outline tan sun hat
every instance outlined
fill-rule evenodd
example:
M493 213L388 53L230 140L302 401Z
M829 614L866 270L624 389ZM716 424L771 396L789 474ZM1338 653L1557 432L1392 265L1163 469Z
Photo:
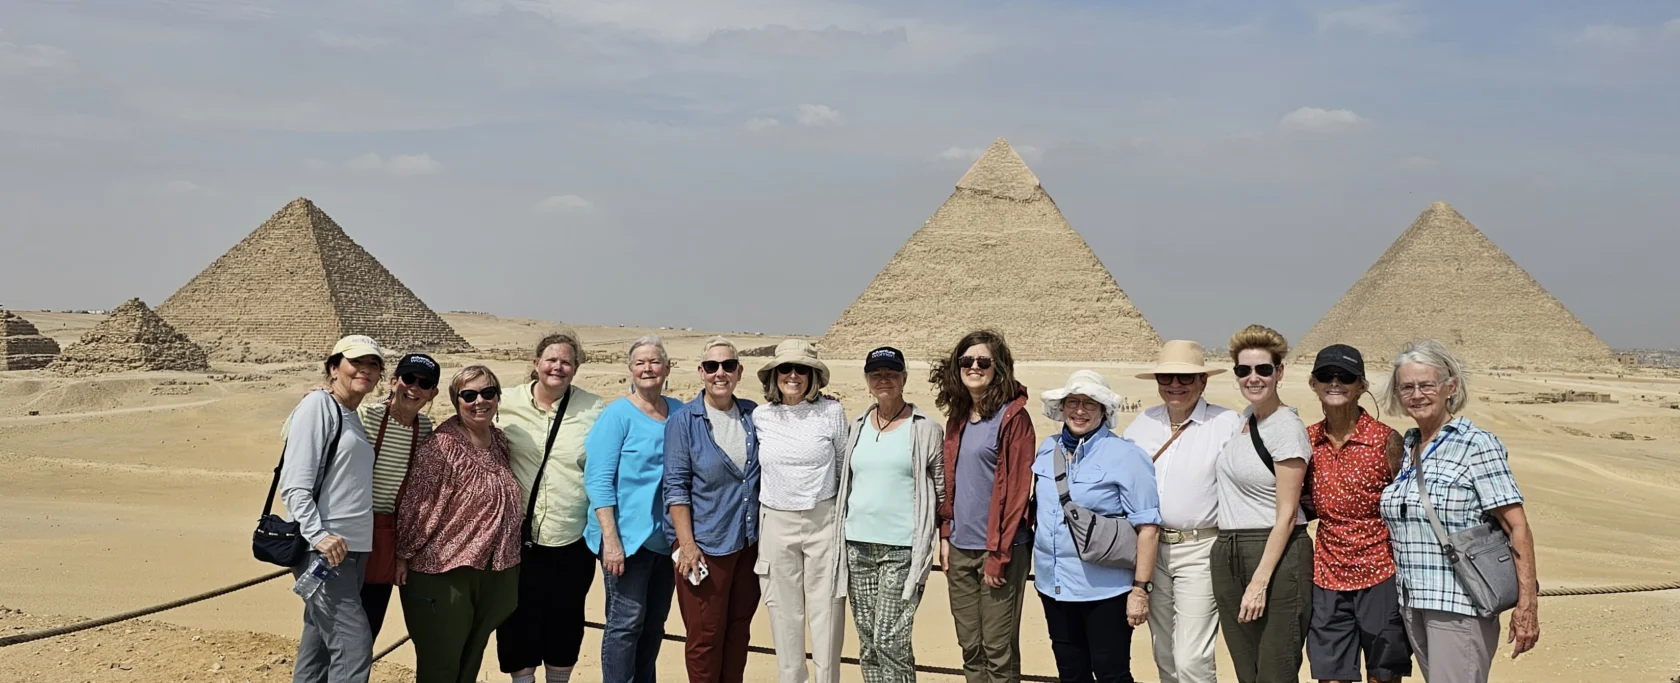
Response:
M1135 376L1139 379L1151 379L1160 374L1205 374L1210 376L1222 373L1223 369L1204 367L1205 355L1203 347L1197 342L1186 340L1172 340L1165 343L1161 350L1158 364L1153 368Z
M796 339L787 339L777 345L773 358L758 370L757 376L761 382L769 382L771 375L776 367L784 363L802 365L812 368L817 389L825 388L829 379L829 370L823 362L818 359L815 347L808 341Z

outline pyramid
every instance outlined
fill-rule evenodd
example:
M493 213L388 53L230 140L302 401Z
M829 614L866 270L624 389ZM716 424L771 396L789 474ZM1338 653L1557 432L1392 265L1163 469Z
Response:
M252 342L297 351L321 354L346 334L368 334L393 352L425 351L456 352L472 350L469 344L311 201L301 197L285 206L158 307L158 314L192 338L213 342Z
M50 370L67 375L88 375L140 370L204 371L209 369L205 352L162 319L136 297L129 300L111 312L107 318L83 335L78 342L69 346L48 366Z
M61 351L56 341L39 333L36 327L25 319L5 310L0 310L0 371L36 369L46 367Z
M1079 234L1073 230L1022 158L1000 137L968 170L947 200L904 245L861 294L830 327L820 345L826 357L859 358L877 346L890 343L916 359L942 358L964 334L983 327L1002 331L1019 360L1146 361L1154 358L1161 342L1154 328L1146 321Z
M1445 202L1436 202L1423 212L1301 341L1297 361L1309 363L1318 350L1333 343L1349 344L1361 350L1371 364L1385 364L1409 339L1432 338L1439 340L1471 367L1597 371L1616 367L1609 347L1481 232Z

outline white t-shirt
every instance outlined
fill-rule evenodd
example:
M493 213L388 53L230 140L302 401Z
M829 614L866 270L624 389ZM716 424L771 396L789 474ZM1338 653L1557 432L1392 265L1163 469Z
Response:
M1216 466L1218 493L1218 526L1223 530L1271 528L1275 525L1277 492L1275 475L1260 460L1250 435L1242 431L1253 411L1253 406L1243 409L1235 431L1223 448ZM1285 406L1259 422L1259 433L1275 462L1298 458L1310 463L1311 448L1303 422L1294 408ZM1297 509L1297 524L1306 524L1305 514Z

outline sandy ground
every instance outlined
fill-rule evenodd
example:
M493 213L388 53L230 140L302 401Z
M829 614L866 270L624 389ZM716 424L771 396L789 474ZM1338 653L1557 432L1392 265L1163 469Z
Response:
M233 365L216 362L211 374L151 373L68 380L35 371L0 373L0 577L0 604L27 613L0 612L0 635L137 608L239 581L270 570L250 558L247 540L278 451L280 422L315 378L312 364ZM1664 407L1680 399L1680 379L1657 376L1554 375L1474 376L1477 399L1467 414L1506 441L1535 526L1543 587L1680 581L1680 411ZM283 582L275 582L159 615L155 619L0 650L0 682L29 680L283 680L300 626L299 606ZM1667 681L1680 673L1680 591L1627 595L1550 598L1543 602L1541 646L1519 660L1499 657L1493 680L1510 682ZM485 361L510 383L529 367L520 359L550 323L449 313L444 317L482 352L442 358L448 368ZM670 393L687 399L699 389L692 367L705 332L580 326L589 350L611 359L642 333L663 333L677 362ZM920 612L915 640L919 663L960 666L941 576L933 576ZM1039 605L1029 597L1021 636L1027 673L1054 674ZM625 369L615 361L585 364L578 384L610 398L625 393ZM854 414L867 406L859 361L832 361L833 387ZM1528 404L1516 402L1529 393L1568 388L1612 392L1618 404ZM96 316L34 313L28 318L64 344L98 321ZM1092 364L1126 396L1155 403L1153 382L1133 379L1137 366ZM1025 364L1018 373L1034 393L1060 385L1078 363ZM1303 374L1292 368L1284 383L1284 399L1311 421L1319 416ZM1134 671L1140 680L1156 680L1145 627L1133 639ZM582 680L596 680L600 634L590 631L580 666ZM1240 403L1228 374L1215 379L1208 398L1229 407ZM670 643L660 657L666 680L683 680L680 647ZM913 369L910 398L932 408L923 370ZM773 658L753 656L749 680L772 680ZM381 646L405 632L394 603ZM762 609L754 625L754 642L769 645L768 621ZM598 584L590 592L590 618L602 619L602 592ZM778 339L733 335L743 348L772 344ZM405 646L390 657L393 664L412 665L412 649ZM406 670L383 669L375 680L403 680ZM482 677L500 681L491 653ZM861 680L855 667L845 667L845 680ZM1043 435L1053 428L1041 415L1036 424ZM675 609L667 629L682 632ZM441 419L449 409L440 402L431 411ZM750 371L765 359L747 358Z

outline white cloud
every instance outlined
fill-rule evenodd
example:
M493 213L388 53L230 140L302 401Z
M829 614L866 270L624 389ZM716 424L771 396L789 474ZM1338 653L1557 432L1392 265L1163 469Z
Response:
M1281 129L1292 132L1323 133L1339 133L1361 127L1369 121L1348 109L1326 109L1314 107L1301 107L1283 116L1279 123Z
M952 146L937 155L937 159L951 161L965 161L972 162L978 159L985 151L979 148L966 148L958 146Z
M1317 18L1318 31L1322 33L1342 29L1373 35L1407 37L1416 32L1422 21L1411 12L1408 4L1396 2L1366 5L1321 12Z
M819 104L800 104L794 117L800 126L816 128L837 127L845 125L845 117L838 111L828 106Z
M1676 39L1680 39L1680 18L1675 18L1664 23L1661 30L1662 35L1667 38Z
M535 207L537 211L545 213L592 213L595 207L593 203L586 199L572 194L566 194L547 197L538 203Z
M26 45L0 40L0 75L16 75L36 71L75 71L74 57L69 51L51 45L35 44Z
M428 154L403 154L393 155L388 158L383 158L377 153L370 152L347 160L344 165L348 170L367 172L383 172L399 176L409 176L432 175L440 173L444 170L443 164L434 159Z
M310 32L309 38L314 42L322 46L366 52L373 52L394 44L393 40L387 37L373 34L365 34L343 33L326 29Z
M1599 24L1584 28L1575 38L1575 43L1604 48L1624 48L1638 45L1642 40L1641 31L1636 28L1612 24Z
M763 117L756 117L748 120L743 124L743 130L749 133L767 133L780 128L781 122L775 118Z
M1403 159L1399 164L1402 169L1422 171L1423 170L1431 170L1437 167L1438 163L1435 159L1419 156L1413 156Z

